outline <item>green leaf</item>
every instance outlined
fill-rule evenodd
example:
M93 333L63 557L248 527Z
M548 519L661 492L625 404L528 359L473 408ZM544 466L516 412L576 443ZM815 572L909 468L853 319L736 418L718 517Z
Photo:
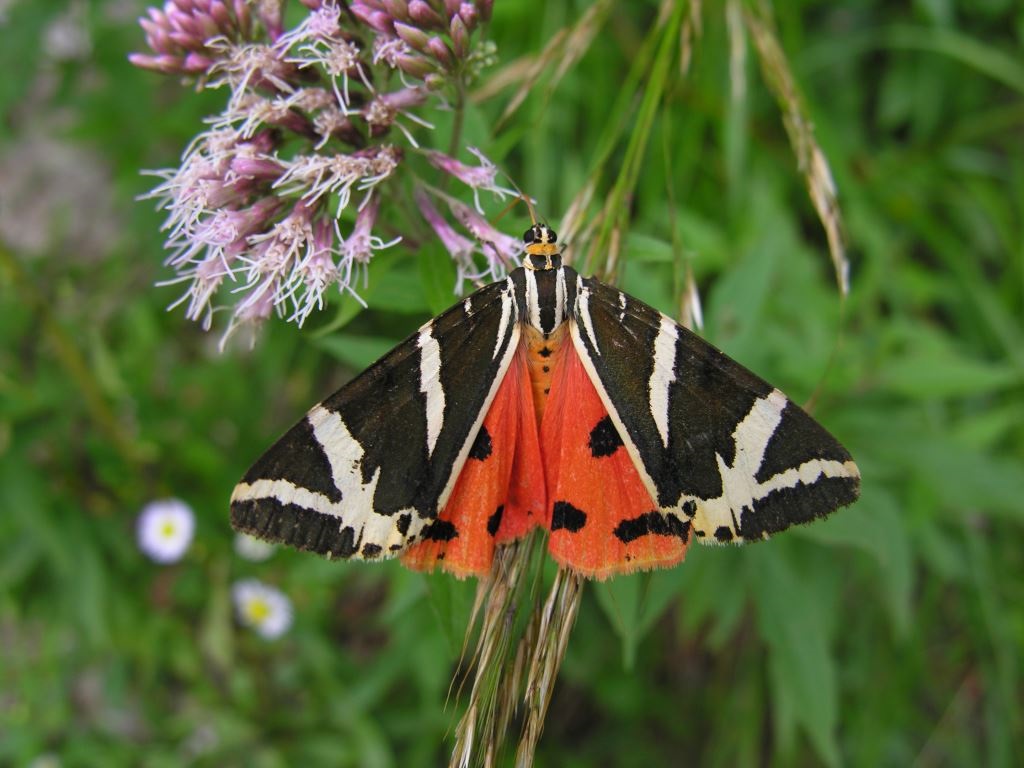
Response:
M379 280L371 295L373 309L384 310L407 314L418 313L430 313L430 308L425 289L416 269L408 265L393 269L384 280Z
M640 575L629 575L619 577L595 584L593 592L605 615L622 642L622 657L623 665L627 670L633 667L640 633L639 620L642 585Z
M795 529L794 534L825 544L857 547L876 560L879 568L879 593L886 601L896 633L904 637L910 629L912 591L914 583L914 567L906 521L895 498L869 474L863 479L861 499L854 505L838 511L825 520Z
M657 263L672 264L676 260L672 244L659 238L631 231L626 238L625 250L629 253L629 260L641 263Z
M819 596L794 569L777 548L757 547L750 550L748 577L756 595L758 629L769 648L769 672L772 682L773 719L780 753L786 754L793 748L795 730L798 726L805 730L818 755L826 765L837 766L841 763L837 738L838 720L838 687L835 662L830 652L826 621L823 615Z
M331 336L320 337L314 339L314 344L349 366L356 371L362 371L389 351L395 346L395 340L386 337L366 336L347 333Z
M697 633L705 622L714 622L707 636L709 648L720 650L729 642L744 616L750 594L746 581L735 576L742 566L745 554L741 549L728 547L724 548L698 546L694 545L688 550L687 557L679 571L681 600L679 606L684 626L689 633Z
M980 511L997 514L1019 522L1024 516L1024 467L1016 459L988 454L939 435L913 446L915 472L923 478L941 501L942 508L952 511L959 517L970 511Z
M880 386L891 392L915 398L936 398L975 395L995 392L1020 383L1019 375L1010 365L986 362L952 354L913 352L889 361L882 372Z
M457 652L462 646L468 619L471 612L473 596L473 585L456 579L444 572L438 571L421 576L427 586L427 591L430 603L453 652Z
M432 315L439 314L453 305L458 297L454 292L457 274L457 270L451 256L439 245L432 244L420 249L418 263L421 282L429 310Z

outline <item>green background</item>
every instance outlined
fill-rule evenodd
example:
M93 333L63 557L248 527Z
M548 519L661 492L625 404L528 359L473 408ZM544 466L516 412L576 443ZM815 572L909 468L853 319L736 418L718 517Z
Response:
M732 69L726 2L706 2L688 76L668 61L664 97L635 145L661 53L641 54L659 32L652 2L605 3L589 18L589 4L499 0L487 36L498 44L496 71L538 55L563 27L581 33L557 47L534 85L513 72L507 85L467 108L464 144L478 145L507 168L555 223L589 176L598 173L597 200L613 194L634 151L635 189L618 201L624 242L619 284L672 314L681 273L690 264L703 294L707 338L803 403L817 391L815 414L849 447L863 470L863 499L828 520L746 548L693 548L680 568L587 587L537 756L539 765L1014 765L1022 749L1020 657L1024 638L1024 10L1011 0L813 1L778 3L778 34L837 182L852 266L852 289L842 320L828 249L753 45ZM255 342L217 352L217 336L164 309L179 293L153 284L171 275L162 262L161 215L133 199L152 185L138 170L169 166L223 98L130 67L125 55L142 47L137 2L22 2L10 5L0 28L0 660L0 764L25 765L42 756L66 765L430 766L444 763L460 705L448 695L474 584L408 573L398 565L334 564L287 550L258 565L234 555L226 499L249 462L307 408L449 302L452 271L434 243L386 251L371 266L368 312L337 301L304 329L273 319ZM197 511L197 539L181 564L157 567L135 547L134 520L146 501L172 494ZM254 576L282 588L294 602L296 623L284 638L270 643L233 623L229 594L232 580ZM446 149L445 114L427 115L439 125L423 142ZM498 118L521 86L530 88L523 104L499 127ZM500 223L513 234L526 228L520 209Z

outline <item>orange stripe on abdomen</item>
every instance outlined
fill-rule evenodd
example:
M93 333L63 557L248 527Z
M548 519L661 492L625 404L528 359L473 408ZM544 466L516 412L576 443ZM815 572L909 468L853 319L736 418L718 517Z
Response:
M555 365L562 347L567 338L567 323L562 323L550 335L546 336L528 324L523 326L522 343L526 345L528 368L538 429L541 423L548 400Z

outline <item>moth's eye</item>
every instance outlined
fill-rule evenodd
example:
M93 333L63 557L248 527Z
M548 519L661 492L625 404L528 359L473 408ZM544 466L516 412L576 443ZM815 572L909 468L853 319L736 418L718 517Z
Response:
M554 230L546 227L546 231L548 238L547 242L552 243L557 243L557 236Z
M536 241L535 232L533 227L532 227L526 231L523 236L524 243L532 243Z

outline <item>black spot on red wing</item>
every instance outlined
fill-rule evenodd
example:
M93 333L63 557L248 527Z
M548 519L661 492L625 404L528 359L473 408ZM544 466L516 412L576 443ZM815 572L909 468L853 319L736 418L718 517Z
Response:
M504 505L499 505L494 513L488 518L487 525L487 531L492 537L495 536L499 529L504 509Z
M482 461L488 458L492 454L493 446L491 437L485 426L481 425L480 429L469 453L468 457L474 459Z
M716 529L714 536L719 542L727 542L733 540L733 534L732 530L725 526L721 526Z
M458 531L451 522L437 519L432 522L424 529L423 536L424 540L441 541L439 542L449 541L457 537Z
M656 511L651 511L630 519L622 520L613 531L614 535L624 543L628 543L646 535L674 536L685 542L689 541L690 529L690 522L681 520L674 515L666 515Z
M551 531L563 529L573 532L577 532L583 528L586 523L587 518L586 513L567 502L563 501L554 502L552 514Z
M382 551L382 546L372 543L368 543L363 546L361 553L364 558L374 558L380 555Z
M400 515L396 522L396 528L403 536L407 534L411 521L411 515L407 513L406 514Z
M544 373L548 373L550 371L550 367L546 365L544 366L542 366L542 370Z
M612 421L610 416L606 415L595 426L590 432L589 441L589 448L592 456L597 458L612 456L618 448L622 446L623 442Z
M696 514L697 508L695 500L689 499L683 503L681 510L686 515L691 518Z
M551 349L546 346L540 349L539 352L540 355L545 358L549 357L553 352Z
M545 388L543 391L545 395L549 394L550 390L550 388Z

